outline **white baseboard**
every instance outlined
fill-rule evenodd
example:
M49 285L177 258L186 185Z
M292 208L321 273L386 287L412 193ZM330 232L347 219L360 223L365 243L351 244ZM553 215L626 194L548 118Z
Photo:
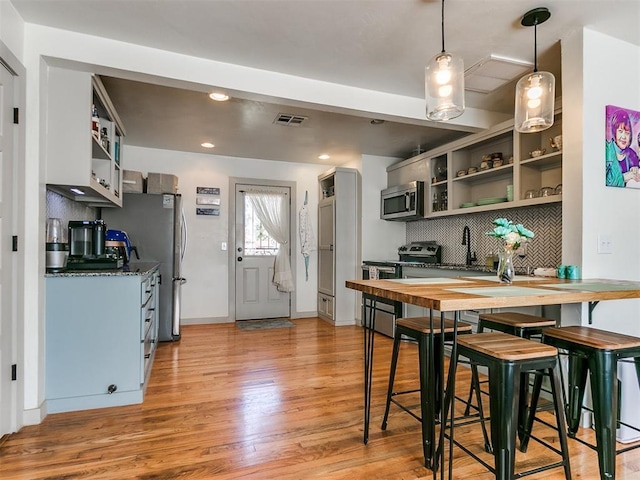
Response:
M212 324L233 323L233 321L227 317L204 317L200 318L181 318L180 325L193 325Z
M47 415L46 400L41 404L40 408L30 409L23 411L23 418L22 418L24 426L35 425L40 424Z

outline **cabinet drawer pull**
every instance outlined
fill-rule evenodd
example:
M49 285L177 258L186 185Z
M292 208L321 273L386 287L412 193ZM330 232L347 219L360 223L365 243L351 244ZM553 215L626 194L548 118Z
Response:
M146 359L150 358L151 354L149 353L150 354L145 354L144 357Z

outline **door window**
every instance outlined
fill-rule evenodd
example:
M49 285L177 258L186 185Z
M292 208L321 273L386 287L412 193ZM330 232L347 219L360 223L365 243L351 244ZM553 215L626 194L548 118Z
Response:
M278 243L269 235L257 216L250 200L244 195L244 250L245 256L275 256L278 251Z

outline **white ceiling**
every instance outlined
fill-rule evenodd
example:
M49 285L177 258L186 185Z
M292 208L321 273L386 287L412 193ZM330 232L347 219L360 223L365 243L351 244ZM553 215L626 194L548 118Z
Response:
M10 0L25 21L228 63L412 98L424 98L424 64L441 49L440 0L17 0ZM407 158L419 148L429 148L470 132L470 127L455 129L430 122L388 117L383 125L370 125L375 112L354 111L347 115L311 102L293 107L290 102L239 95L228 102L215 105L200 91L108 77L103 80L127 130L126 144L175 150L274 160L317 162L317 155L330 150L336 164L360 153ZM462 55L467 68L491 54L532 62L534 29L520 26L521 15L534 7L545 6L551 10L551 19L537 28L539 69L552 71L560 81L560 39L583 26L640 46L640 0L559 0L543 2L529 0L448 0L445 4L446 50ZM490 94L466 92L467 106L502 113L512 113L515 81ZM272 124L278 112L309 117L301 127L286 127ZM214 131L216 148L207 151L198 145Z

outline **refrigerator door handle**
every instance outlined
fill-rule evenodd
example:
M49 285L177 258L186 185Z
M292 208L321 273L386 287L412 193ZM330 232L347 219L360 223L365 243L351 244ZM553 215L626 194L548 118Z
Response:
M185 259L184 258L186 252L188 240L188 232L185 214L183 208L181 211L182 227L181 231L182 239L182 245L181 258L180 256L181 262Z

